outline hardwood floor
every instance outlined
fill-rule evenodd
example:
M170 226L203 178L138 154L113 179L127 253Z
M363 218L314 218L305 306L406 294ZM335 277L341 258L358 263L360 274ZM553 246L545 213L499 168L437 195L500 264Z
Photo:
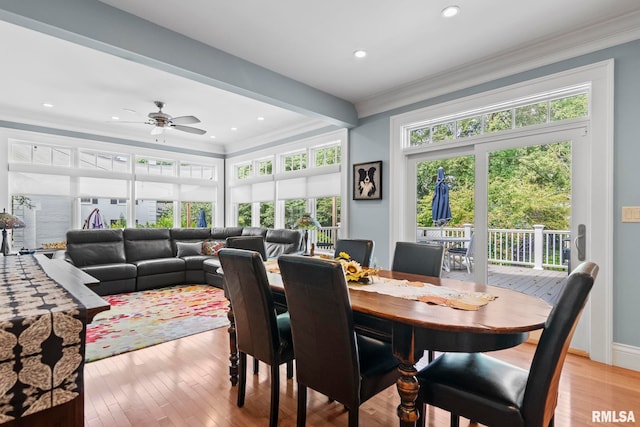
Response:
M225 327L140 350L89 363L85 366L85 418L87 427L155 426L170 427L196 426L223 427L268 426L270 387L268 369L262 364L259 375L255 376L248 372L246 400L243 409L236 406L236 387L232 387L228 379L228 335ZM568 354L560 385L559 400L556 412L556 426L628 426L636 423L591 423L592 411L632 411L640 425L640 373L593 362L584 357ZM398 426L396 410L400 399L393 385L360 407L360 426ZM347 414L341 404L328 402L326 397L309 390L307 427L347 426ZM286 381L284 364L281 369L281 384L279 426L296 426L296 408L295 379ZM497 357L527 368L535 347L529 343L516 348L494 353ZM448 413L430 407L427 413L427 426L449 426ZM465 427L469 423L462 420L461 425Z

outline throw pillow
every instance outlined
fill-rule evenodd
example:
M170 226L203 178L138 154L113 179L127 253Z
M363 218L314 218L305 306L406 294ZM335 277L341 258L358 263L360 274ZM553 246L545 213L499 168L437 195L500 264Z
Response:
M177 252L177 257L191 256L196 255L201 255L202 242L176 242Z
M202 254L212 256L217 256L219 250L225 247L225 242L223 241L204 241L202 244Z

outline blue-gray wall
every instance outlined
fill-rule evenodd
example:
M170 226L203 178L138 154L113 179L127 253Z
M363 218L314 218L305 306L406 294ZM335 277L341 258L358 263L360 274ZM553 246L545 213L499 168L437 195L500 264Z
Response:
M639 40L522 73L470 88L362 119L359 126L350 130L350 162L355 163L382 160L385 171L383 185L385 189L389 189L389 175L398 172L389 170L390 135L390 116L547 75L613 58L615 62L614 199L614 232L613 253L614 302L613 306L614 342L640 347L640 308L640 275L635 271L640 243L640 224L620 222L622 206L640 206L640 178L633 175L640 166L640 66L640 44ZM376 255L379 266L388 266L390 262L389 245L389 206L387 193L381 201L350 201L348 218L350 230L350 237L371 238L376 241Z

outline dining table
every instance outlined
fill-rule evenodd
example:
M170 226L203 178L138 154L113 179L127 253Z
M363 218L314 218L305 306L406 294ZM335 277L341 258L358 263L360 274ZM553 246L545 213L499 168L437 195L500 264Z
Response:
M397 388L400 400L397 410L400 427L415 426L419 416L415 403L419 388L416 365L428 350L440 352L488 352L517 346L528 339L529 332L542 329L551 310L551 305L539 298L508 289L467 281L418 275L388 270L378 270L376 275L372 277L373 284L385 281L414 286L422 284L429 289L457 292L461 295L488 295L492 299L474 309L456 309L454 304L436 304L387 293L372 292L367 284L348 284L356 331L390 342L394 355L399 360ZM238 372L238 359L232 306L229 312L230 359L230 380L233 386L237 384ZM286 310L286 298L281 279L275 268L267 268L268 276L276 307L281 310Z

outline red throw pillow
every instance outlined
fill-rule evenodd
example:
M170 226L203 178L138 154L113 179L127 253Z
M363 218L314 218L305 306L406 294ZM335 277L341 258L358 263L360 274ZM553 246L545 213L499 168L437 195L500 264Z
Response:
M225 247L225 242L223 241L204 241L202 244L202 254L212 256L217 256L219 250Z

